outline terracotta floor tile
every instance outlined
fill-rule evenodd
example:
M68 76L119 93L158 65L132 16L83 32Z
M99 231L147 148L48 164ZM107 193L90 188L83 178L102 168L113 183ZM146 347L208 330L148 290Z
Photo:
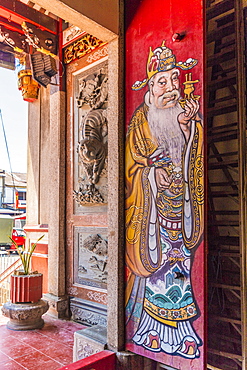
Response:
M0 328L0 337L5 336L10 336L12 335L12 331L8 329L6 325L1 325Z
M73 360L73 356L72 349L67 346L60 344L59 346L56 342L53 346L49 346L46 348L44 348L40 351L46 355L65 365L71 363Z
M63 338L59 342L66 345L71 348L73 348L74 340L73 338L67 338L69 339Z
M32 347L38 350L42 351L42 349L48 347L52 346L57 345L57 342L48 336L47 337L37 333L38 335L35 337L28 338L24 339L24 343L26 343L30 345Z
M72 363L73 359L73 351L74 331L81 330L86 326L67 320L60 320L52 317L47 314L43 316L45 323L44 327L40 329L25 331L15 331L7 329L6 324L9 319L2 316L0 311L0 370L56 370L65 365Z
M5 325L9 320L10 319L1 315L0 318L0 326L3 325Z
M0 364L3 362L9 361L10 359L8 356L1 351L0 352Z
M86 327L83 326L78 328L72 327L71 328L69 327L61 328L61 330L65 331L73 337L75 332L86 328Z
M71 324L73 325L69 325L64 328L67 330L72 331L76 331L81 330L86 328L88 327L84 325L74 324L76 325Z
M77 323L67 320L56 320L56 322L53 318L54 321L47 321L54 324L59 328L60 327L64 329L71 330L80 330L84 328L85 326L81 324Z
M17 361L11 360L8 361L3 363L1 363L1 370L23 370L28 368L24 367L16 362Z
M61 336L64 334L62 330L62 329L54 331L49 331L48 333L48 331L41 333L45 335L45 336L49 336L49 338L60 341L61 340L62 340Z
M41 335L35 331L37 330L32 330L18 331L10 330L11 336L18 340L22 341L28 338L34 338L38 335Z
M36 352L19 358L17 359L18 363L22 365L29 370L42 369L42 370L46 369L48 370L53 369L57 369L61 367L61 363L59 361L55 360L48 356L38 351L34 351Z
M60 320L53 318L48 315L44 315L43 317L45 322L45 325L43 329L45 329L48 327L53 327L58 329L61 328L71 331L82 330L80 329L86 328L86 326L69 320Z
M48 332L59 332L59 328L53 324L47 323L46 322L43 328L38 330L38 332L45 334Z
M34 349L27 344L21 343L23 342L18 341L17 345L16 343L13 339L12 344L13 345L5 346L1 346L1 351L8 356L13 359L17 359L18 358L29 354L33 351L35 351L35 349Z
M41 363L32 364L31 367L28 367L27 370L56 370L62 367L63 365L53 360L51 360L44 363L39 364Z
M20 342L17 338L12 335L6 336L8 335L0 335L0 348L5 346L7 347L19 344Z
M52 333L50 337L57 341L66 345L73 345L74 337L74 333L72 333L66 330L62 329L57 333Z

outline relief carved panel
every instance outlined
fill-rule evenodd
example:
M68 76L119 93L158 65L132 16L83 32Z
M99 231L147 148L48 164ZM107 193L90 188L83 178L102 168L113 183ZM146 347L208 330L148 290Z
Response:
M70 301L70 308L72 316L72 320L82 323L82 324L92 326L99 325L103 327L106 327L107 323L107 306L98 303L92 302L87 301L79 298L72 298Z
M86 206L88 212L100 212L99 206L105 210L107 202L107 154L108 132L107 117L108 81L107 62L104 62L99 65L81 72L74 77L74 90L75 102L74 106L75 124L75 158L74 191L73 195L75 200L75 212L79 213L84 211Z
M78 284L106 289L107 279L107 261L108 253L107 232L107 228L75 227L74 232L74 246L75 250L74 257L74 282Z

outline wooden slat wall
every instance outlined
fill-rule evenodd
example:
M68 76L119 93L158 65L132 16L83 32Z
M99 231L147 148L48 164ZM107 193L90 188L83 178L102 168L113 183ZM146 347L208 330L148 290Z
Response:
M242 174L244 170L243 163L245 155L245 140L241 140L245 135L244 104L240 94L245 95L245 88L240 83L244 78L243 71L239 73L243 63L240 59L241 54L239 50L241 34L239 29L243 15L239 6L234 0L211 1L207 1L207 101L208 113L207 117L208 133L208 259L209 266L208 323L208 369L237 370L246 370L245 353L245 346L246 338L244 326L246 323L243 303L246 297L243 288L245 276L243 272L244 231L243 218L244 207L243 191L244 183Z

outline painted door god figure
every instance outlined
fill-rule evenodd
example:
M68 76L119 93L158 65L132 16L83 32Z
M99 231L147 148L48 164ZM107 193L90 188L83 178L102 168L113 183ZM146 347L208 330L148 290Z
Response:
M199 112L199 96L194 95L195 85L198 80L193 81L191 73L186 74L186 79L184 83L185 97L181 96L180 70L190 70L197 64L197 60L189 58L184 63L176 62L176 58L172 51L164 44L150 52L147 61L147 77L142 81L137 81L131 89L138 90L147 85L148 89L144 97L144 101L136 110L129 125L126 142L126 250L127 276L126 303L127 339L151 352L162 352L190 359L200 357L201 340L193 326L193 322L200 314L195 299L191 282L191 268L195 251L202 239L203 227L203 171L202 167L203 135L202 119Z

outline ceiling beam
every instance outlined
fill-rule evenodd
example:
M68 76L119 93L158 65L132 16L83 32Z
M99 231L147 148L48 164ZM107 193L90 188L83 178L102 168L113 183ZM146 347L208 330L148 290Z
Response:
M32 0L37 4L42 7L64 20L69 22L78 27L82 30L92 35L105 42L110 42L118 37L118 33L111 30L105 26L101 22L97 22L91 18L87 15L77 10L73 7L66 4L60 0ZM114 13L114 17L119 17L118 12ZM82 2L70 1L75 4ZM102 16L102 21L104 20L103 12L101 12ZM91 0L87 0L88 4ZM101 10L105 7L101 6Z
M34 25L42 30L45 30L56 35L57 31L57 26L58 22L54 19L16 0L1 0L0 10L1 16L5 18L10 21L20 24L25 21Z

